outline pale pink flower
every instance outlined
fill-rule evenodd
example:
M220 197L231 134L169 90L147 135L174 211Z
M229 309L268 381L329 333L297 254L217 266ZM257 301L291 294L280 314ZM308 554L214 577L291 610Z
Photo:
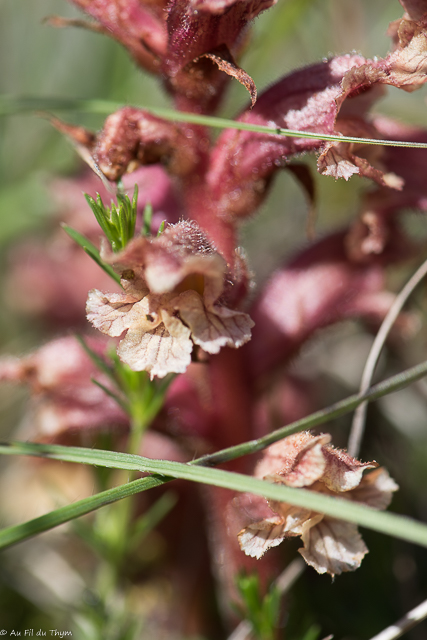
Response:
M377 467L377 463L363 463L351 457L344 451L333 448L329 443L331 438L328 433L315 436L308 432L302 432L291 436L269 447L255 469L255 476L293 487L306 487L317 492L359 502L374 508L383 510L389 505L392 493L399 488L385 469L379 468L363 477L364 470ZM357 569L368 550L358 532L356 525L301 507L248 495L241 500L241 505L254 522L245 527L238 535L241 548L249 556L259 558L269 549L278 545L287 537L301 536L304 546L299 551L307 563L319 572L334 575Z
M253 323L247 314L230 308L223 304L232 285L228 279L225 260L215 250L195 222L183 222L169 226L159 237L152 239L141 237L133 239L122 252L108 258L120 274L124 293L116 294L104 294L97 290L90 291L87 306L88 319L97 328L108 335L117 337L127 332L118 349L118 356L134 370L147 370L152 376L164 377L169 372L183 373L190 363L194 343L210 354L215 354L224 346L239 347L249 340Z
M100 372L91 359L74 337L69 336L53 340L29 355L21 358L8 357L0 359L0 382L25 383L31 388L32 406L25 423L24 435L42 441L68 442L78 436L84 439L98 432L127 433L129 426L129 418L115 401L93 382L93 377L111 391L111 382L106 375ZM102 359L106 353L106 341L102 337L86 339L89 347Z

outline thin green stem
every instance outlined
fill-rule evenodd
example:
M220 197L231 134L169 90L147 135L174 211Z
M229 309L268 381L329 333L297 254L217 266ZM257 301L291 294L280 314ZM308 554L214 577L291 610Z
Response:
M377 363L388 335L397 318L410 295L427 274L427 260L425 260L413 275L397 296L382 323L373 343L365 365L362 377L359 394L363 394L370 387ZM354 415L348 446L348 452L353 457L358 457L364 432L367 410L367 402L363 402L357 408Z
M234 459L241 456L257 452L285 437L297 432L310 429L340 417L352 411L365 401L372 401L403 388L427 375L427 361L391 377L367 390L364 394L355 394L328 407L270 433L258 439L247 442L207 455L195 460L193 464L209 466L220 464Z
M282 135L286 137L291 137L364 144L400 147L427 148L427 143L423 143L354 137L286 129L280 127L275 128L211 116L176 111L172 109L153 107L147 108L140 105L134 105L138 108L143 109L147 112L165 119L216 128L227 128L258 133ZM8 96L0 96L0 116L8 116L44 110L82 112L106 114L129 105L107 100L89 100L66 98L46 98L26 97L16 98Z

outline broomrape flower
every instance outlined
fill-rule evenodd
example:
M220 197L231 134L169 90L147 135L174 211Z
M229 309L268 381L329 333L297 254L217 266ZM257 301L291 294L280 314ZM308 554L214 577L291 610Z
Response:
M233 283L228 280L225 287L226 263L194 222L183 221L175 225L170 225L159 237L152 239L141 237L133 239L122 252L106 258L120 274L124 293L114 294L105 294L95 289L89 293L87 308L88 319L99 330L113 337L127 333L119 345L117 352L121 360L137 371L146 370L153 376L164 377L168 372L183 373L190 363L194 343L210 354L215 354L224 346L239 347L250 339L253 322L247 314L227 307L224 302L230 295ZM236 255L236 262L244 260L240 255Z
M391 494L399 488L385 469L379 468L363 477L364 470L377 467L377 463L362 463L351 457L344 451L333 448L329 443L331 438L329 434L314 436L308 432L302 432L291 436L269 447L256 467L255 476L293 487L307 487L320 493L337 496L383 510L390 504ZM320 573L339 574L357 569L368 550L358 532L356 525L296 506L281 502L271 501L247 495L240 503L248 514L262 519L247 526L238 535L241 548L249 556L259 558L269 549L278 545L287 537L300 536L305 546L299 551L307 563L312 566Z

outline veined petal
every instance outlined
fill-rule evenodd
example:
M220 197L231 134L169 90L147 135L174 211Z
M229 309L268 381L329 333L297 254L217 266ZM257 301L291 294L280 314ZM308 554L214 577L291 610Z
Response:
M238 534L238 538L241 549L247 555L258 559L262 557L267 550L279 545L283 541L286 536L284 529L284 523L282 519L278 517L273 518L249 525Z
M272 510L280 515L283 520L284 532L288 535L301 536L307 529L315 525L323 519L324 515L322 514L315 513L309 510L298 506L294 506L283 502L269 501L269 505Z
M249 556L259 558L269 549L278 545L287 537L301 536L309 529L316 526L323 518L323 514L312 514L309 510L296 506L272 501L269 506L280 515L277 517L272 517L249 525L238 534L239 543L242 550Z
M342 492L352 490L360 484L364 470L374 468L379 465L375 462L363 463L350 456L347 452L329 447L324 447L324 454L327 461L325 472L322 478L322 483L323 481L330 490L337 492Z
M251 335L250 329L254 324L247 314L218 306L213 306L210 311L204 306L203 301L198 293L189 290L184 292L171 302L179 311L180 316L185 323L190 328L193 341L209 353L218 353L222 346L239 347L249 340Z
M129 328L128 320L128 315L131 310L138 299L125 294L105 294L95 289L89 292L86 308L88 320L99 330L113 337L120 336L125 330Z
M309 486L321 478L324 472L326 465L326 460L323 451L323 444L320 442L316 442L314 446L305 451L298 461L293 470L282 479L282 482L288 486L299 487Z
M300 432L283 439L267 448L263 457L256 466L255 477L263 478L270 475L274 472L276 477L282 482L289 486L300 487L310 485L321 478L325 470L326 460L322 452L322 446L330 442L330 435L325 433L315 437L309 432Z
M306 562L315 568L318 573L328 573L334 576L343 572L357 570L368 550L359 533L355 524L329 518L324 518L321 522L305 531L302 537L304 548L299 550Z
M226 263L197 224L191 221L184 221L170 226L156 238L134 237L122 251L114 254L104 247L101 256L120 273L124 294L104 294L96 290L91 292L87 304L88 319L95 327L112 336L120 336L126 329L128 333L120 345L118 354L133 370L149 370L152 376L162 377L169 372L183 373L190 362L193 343L202 346L208 353L216 353L224 346L239 347L250 339L253 322L247 314L215 303L219 298L225 305L224 285L233 286L234 280L226 271ZM240 260L243 266L244 261L241 255Z
M191 361L192 342L189 338L189 329L187 336L182 335L178 338L172 336L164 324L161 324L152 331L147 332L138 325L129 330L126 336L121 342L117 351L119 357L135 371L149 371L152 380L153 376L164 377L170 372L183 373ZM181 332L185 335L185 326Z
M126 330L136 325L142 330L146 331L150 331L157 327L162 321L158 301L156 296L145 296L142 300L128 294L103 294L97 290L92 290L89 294L86 308L88 320L97 328L103 332L113 337L119 336Z

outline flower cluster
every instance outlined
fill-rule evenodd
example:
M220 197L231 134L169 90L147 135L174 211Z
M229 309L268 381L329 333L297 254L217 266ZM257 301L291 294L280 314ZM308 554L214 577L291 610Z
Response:
M164 377L169 372L183 373L190 363L193 345L198 345L208 353L215 354L224 346L239 347L250 339L250 331L253 323L247 314L230 308L220 301L220 297L226 297L225 285L226 265L222 257L216 252L195 223L182 222L170 226L156 239L140 237L133 239L122 252L109 256L106 260L114 264L120 274L124 293L104 294L97 290L90 291L87 306L88 320L97 328L111 337L127 334L118 347L119 357L135 371L148 370L152 376ZM234 283L228 279L227 286L231 287Z
M393 493L398 488L385 469L380 468L366 475L362 475L365 470L377 467L377 463L361 463L344 452L330 446L331 437L327 434L315 436L306 431L289 437L269 447L255 469L255 476L291 487L307 487L322 494L339 496L348 500L360 502L376 509L387 509ZM269 549L278 545L286 538L300 535L305 547L299 550L305 561L319 572L334 575L357 569L368 550L354 524L329 517L301 507L297 507L281 502L271 501L267 502L263 499L249 496L241 500L241 508L245 507L252 518L261 517L260 521L251 523L239 533L240 546L247 555L259 558Z

